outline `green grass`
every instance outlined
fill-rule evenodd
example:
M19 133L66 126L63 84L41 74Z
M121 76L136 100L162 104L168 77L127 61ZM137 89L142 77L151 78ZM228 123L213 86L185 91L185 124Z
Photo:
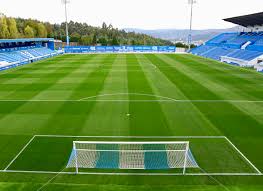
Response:
M65 169L72 150L72 142L75 141L99 141L97 140L105 141L105 138L76 138L72 137L68 138L60 137L42 137L36 136L33 140L12 164L7 170L34 171L47 171L60 172L61 170L75 172L75 169ZM204 172L211 173L254 173L256 172L224 138L217 138L213 139L203 138L172 138L163 140L168 141L190 141L190 148L198 164ZM160 171L152 170L145 170L141 171L137 170L131 172L141 172L176 173L181 173L182 170L177 169L175 170L158 170ZM132 171L116 170L110 170L100 170L100 172L130 172ZM107 138L106 141L128 141L125 139ZM187 172L197 172L202 173L202 171L198 169L188 169ZM130 137L129 141L140 141L140 139L131 139ZM154 139L157 141L163 139ZM98 171L97 169L91 172ZM83 171L87 173L87 170ZM89 173L92 170L88 170Z
M253 71L232 66L190 55L158 54L134 54L108 55L100 54L96 55L65 55L13 69L0 73L0 169L4 169L32 137L37 134L93 136L227 136L251 161L259 170L263 171L262 149L263 145L263 102L235 102L222 100L242 100L259 101L263 100L263 75ZM240 191L258 191L263 189L263 176L217 176L213 177L205 176L182 177L164 176L117 176L87 175L59 175L48 184L42 190L140 190L219 191L223 190ZM9 168L15 170L62 170L67 162L72 146L72 139L36 138ZM226 141L206 140L190 140L191 148L200 165L208 172L251 172L251 169ZM37 190L55 175L45 174L0 173L0 190ZM205 101L173 102L170 98L178 100L216 100L224 102Z

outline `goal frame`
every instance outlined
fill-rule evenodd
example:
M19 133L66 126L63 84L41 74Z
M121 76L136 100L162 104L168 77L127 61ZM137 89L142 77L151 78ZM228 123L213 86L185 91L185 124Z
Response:
M167 142L161 141L158 142L154 141L133 142L125 141L73 141L73 149L75 156L75 173L78 174L79 174L78 160L78 151L82 150L83 151L102 151L107 152L119 151L125 151L123 150L100 150L82 149L78 149L76 146L76 144L93 144L98 145L96 144L111 145L155 145L179 144L183 145L182 144L186 145L185 148L186 149L182 149L168 150L171 151L183 151L185 152L184 157L184 161L182 174L185 175L186 173L187 160L188 154L190 148L189 144L191 143L188 141L165 141ZM142 151L137 151L140 152L165 152L162 150L140 150ZM129 152L128 149L127 152ZM132 151L131 149L130 153Z

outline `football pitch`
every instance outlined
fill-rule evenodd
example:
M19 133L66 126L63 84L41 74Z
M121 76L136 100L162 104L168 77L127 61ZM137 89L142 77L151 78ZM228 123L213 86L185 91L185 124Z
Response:
M135 190L204 191L259 191L263 189L263 75L252 70L241 68L186 54L91 54L89 55L64 55L5 71L0 73L0 190L99 190L113 191ZM145 170L105 169L81 169L78 175L75 168L67 168L71 154L73 141L127 141L131 142L144 141L163 141L167 142L187 141L198 167L186 169L186 173L182 175L182 169Z

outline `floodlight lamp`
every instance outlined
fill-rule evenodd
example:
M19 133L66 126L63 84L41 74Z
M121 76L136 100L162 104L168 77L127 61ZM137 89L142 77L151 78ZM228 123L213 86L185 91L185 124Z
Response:
M188 0L188 4L196 4L198 2L195 0Z
M70 3L70 0L62 0L62 2L61 0L62 4L66 4Z

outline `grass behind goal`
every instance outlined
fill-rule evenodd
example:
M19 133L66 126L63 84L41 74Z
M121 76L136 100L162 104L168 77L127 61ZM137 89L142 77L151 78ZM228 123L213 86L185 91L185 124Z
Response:
M237 174L256 174L257 172L235 149L224 137L194 137L190 138L178 137L179 138L153 139L139 139L129 138L135 143L144 140L145 143L155 140L155 142L178 142L189 142L189 148L193 156L194 163L192 164L188 164L190 168L186 168L186 173L207 174L205 173L216 174L221 174L223 175L228 173ZM35 136L24 149L10 165L6 170L9 171L18 171L47 172L45 173L52 172L76 172L75 163L71 156L73 151L72 148L74 141L85 142L100 142L105 141L105 138L79 137L49 136ZM118 164L114 165L106 161L108 166L100 167L102 168L97 167L99 173L124 173L133 172L134 174L147 173L160 173L160 175L168 173L182 174L183 166L175 168L165 169L159 168L159 171L149 169L144 170L132 171L125 169L119 169ZM91 166L83 168L85 163L92 163L91 159L80 162L78 169L79 172L87 173L91 172L96 174L96 167L91 167ZM127 142L127 138L106 138L107 142L112 144L120 141ZM79 159L83 158L83 154L79 155ZM191 166L195 163L196 167ZM115 151L117 148L115 145ZM85 158L87 159L88 154Z

